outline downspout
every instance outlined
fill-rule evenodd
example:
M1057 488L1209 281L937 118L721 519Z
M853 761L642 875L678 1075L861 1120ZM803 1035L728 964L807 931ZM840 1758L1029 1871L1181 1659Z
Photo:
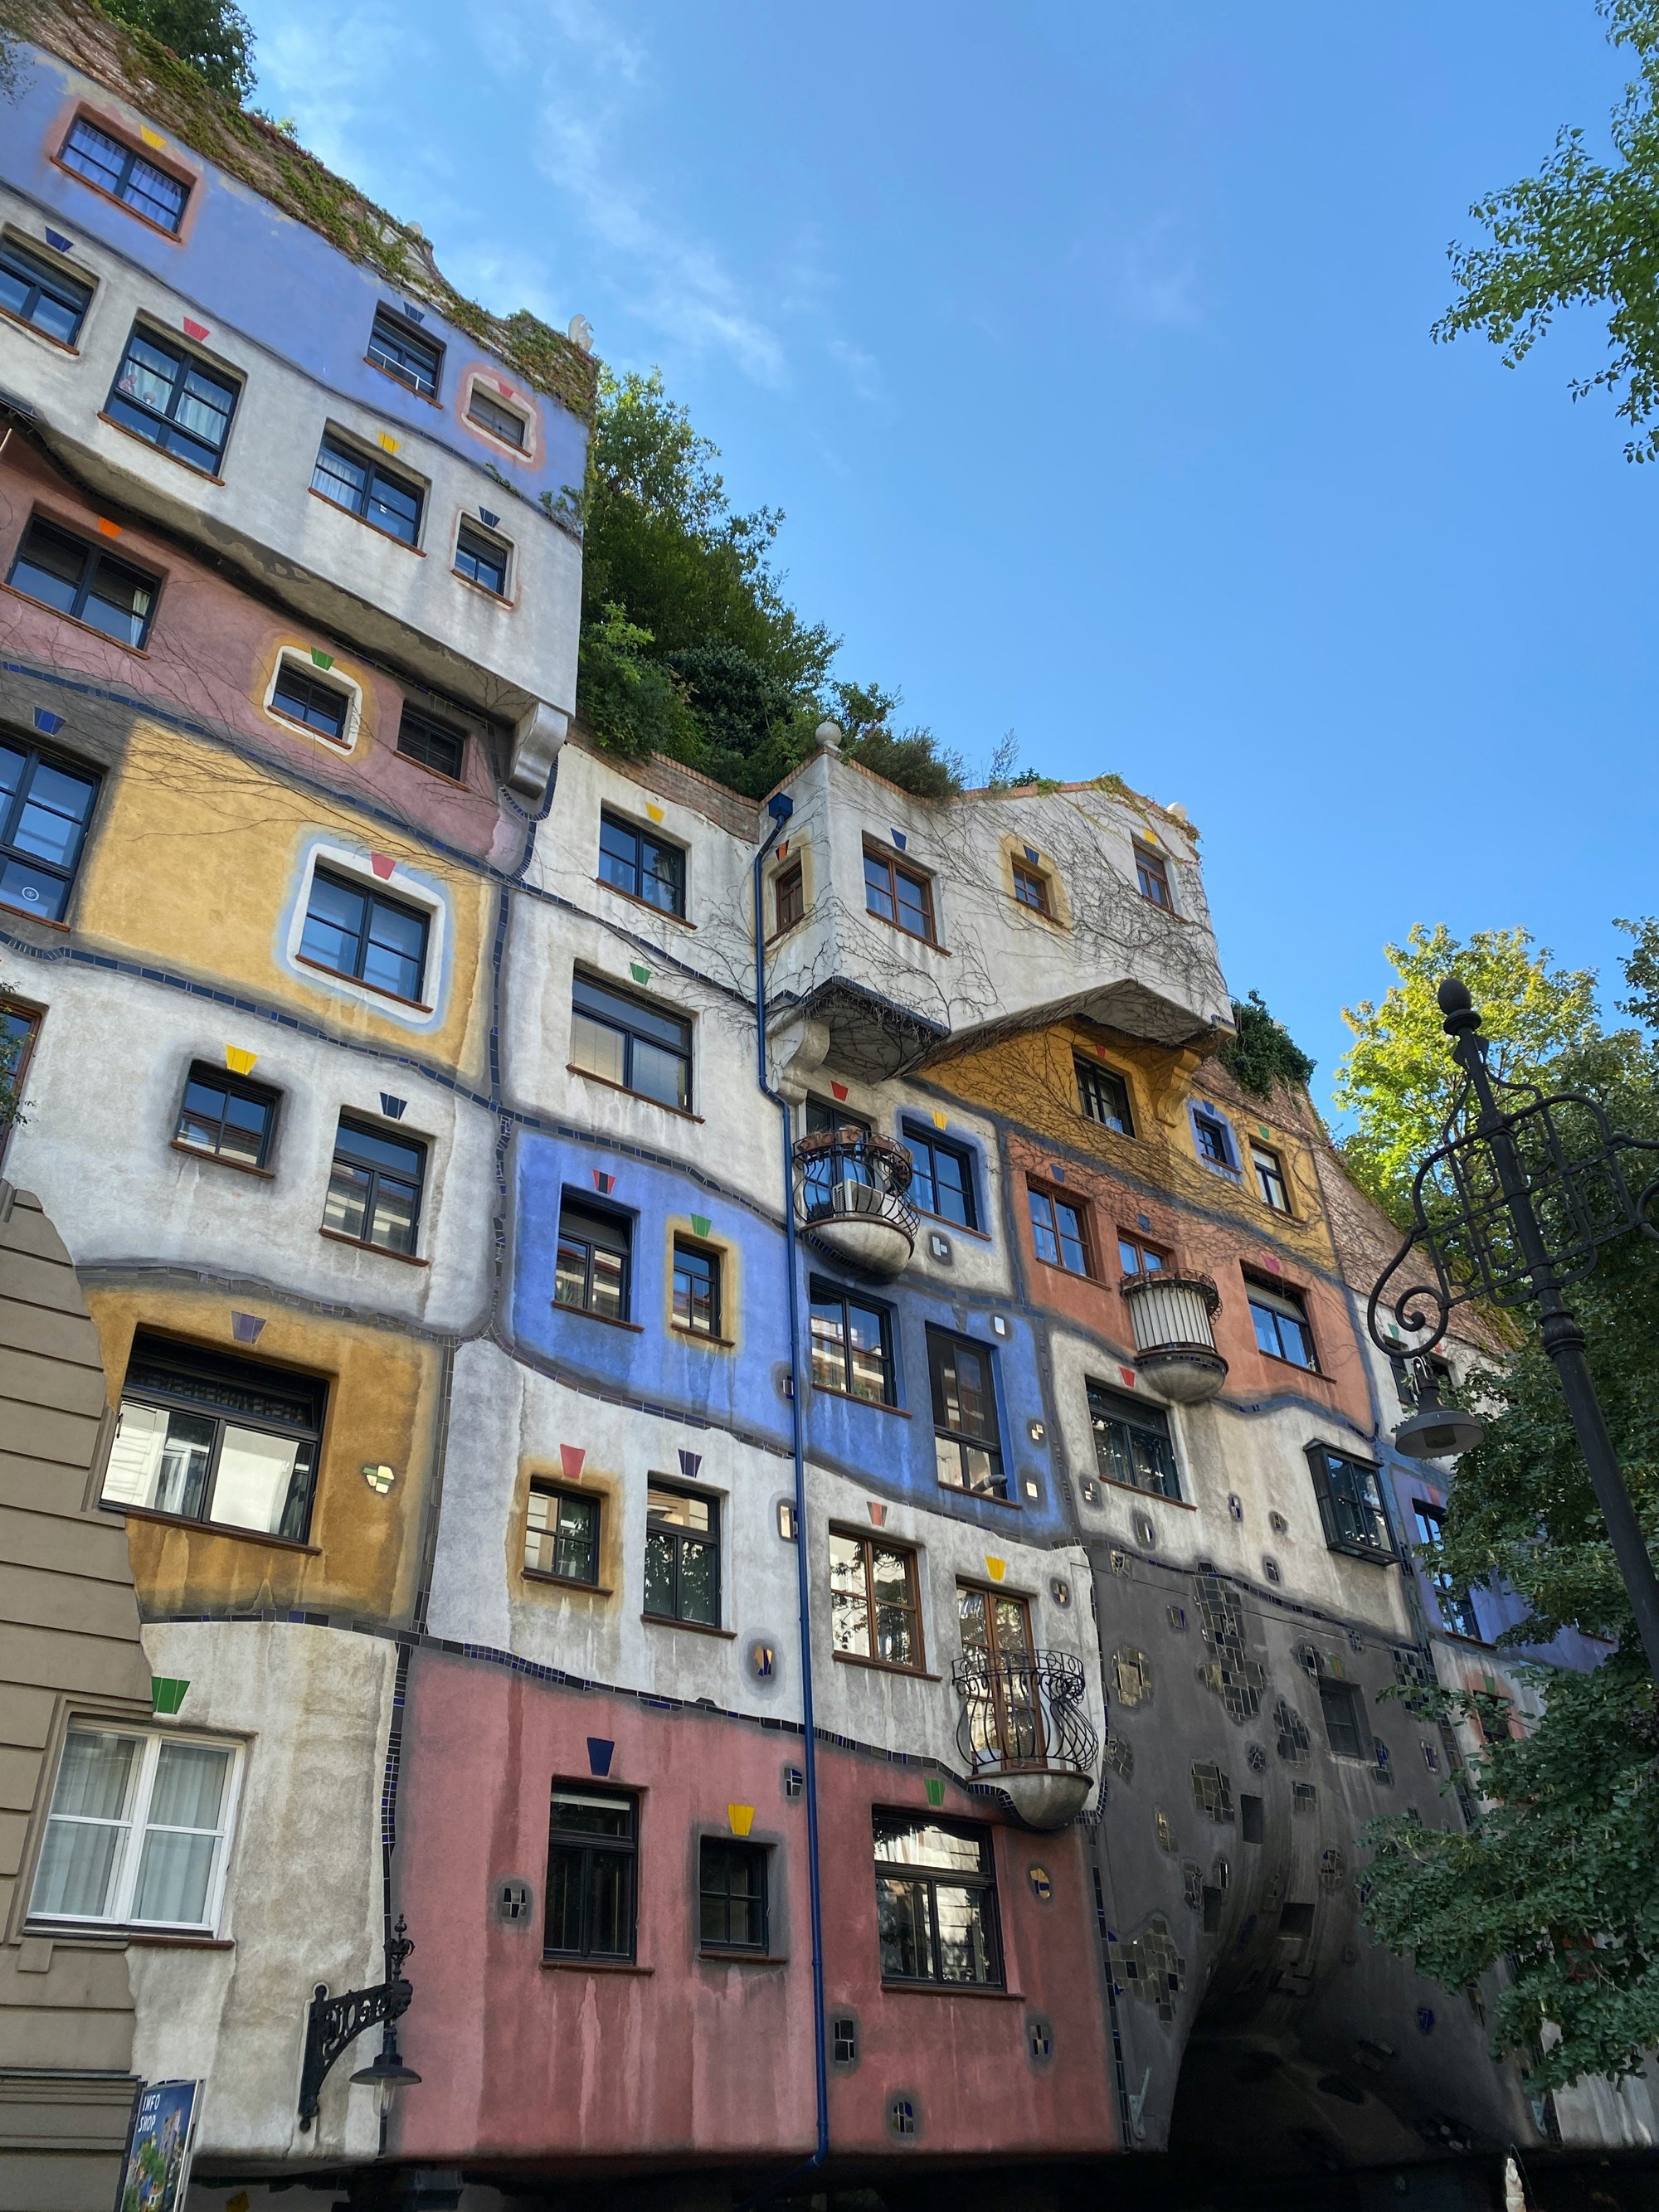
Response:
M788 1102L768 1081L763 870L768 854L793 812L793 799L780 792L767 802L773 823L752 864L754 940L758 1088L780 1110L781 1142L798 1596L812 1992L815 2033L816 2149L807 2160L738 2208L747 2212L825 2161L829 2149L828 2065L823 1943L823 1925L810 1603L811 1600L801 1393L799 1308L793 1188L792 1115Z

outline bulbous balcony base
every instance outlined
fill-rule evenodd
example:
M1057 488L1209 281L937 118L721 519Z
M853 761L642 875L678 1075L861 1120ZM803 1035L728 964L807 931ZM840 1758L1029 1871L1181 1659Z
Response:
M852 1200L832 1210L809 1214L804 1232L808 1241L828 1255L872 1277L889 1278L900 1273L913 1257L913 1235L903 1216L896 1211L877 1211L875 1204L884 1194L855 1184L836 1194Z
M1215 1397L1223 1387L1228 1372L1227 1362L1213 1349L1199 1346L1163 1346L1137 1354L1139 1373L1167 1401L1182 1405L1200 1404Z
M885 1278L897 1274L912 1258L918 1221L917 1211L904 1195L912 1176L912 1164L907 1150L850 1123L836 1130L815 1133L794 1146L794 1205L805 1238L826 1255L870 1276Z
M993 1784L1007 1795L1019 1820L1028 1827L1038 1831L1055 1830L1069 1824L1084 1808L1094 1783L1088 1771L1057 1767L1038 1771L1013 1769L1003 1770L993 1766L980 1768L975 1779Z

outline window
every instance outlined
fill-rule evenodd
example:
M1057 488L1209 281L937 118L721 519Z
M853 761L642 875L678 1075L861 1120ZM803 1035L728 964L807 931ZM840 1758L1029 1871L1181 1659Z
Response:
M398 753L457 781L462 780L465 759L465 732L405 704L403 709L395 747Z
M1208 1164L1231 1170L1233 1164L1230 1136L1224 1123L1212 1115L1194 1109L1192 1118L1195 1147L1200 1159Z
M1443 1395L1452 1386L1453 1376L1449 1363L1437 1354L1389 1354L1397 1395L1401 1407L1408 1411L1415 1409L1422 1395L1421 1371L1425 1364L1428 1368L1437 1395Z
M276 1115L277 1093L198 1060L190 1066L173 1140L183 1147L243 1167L262 1169L266 1165Z
M38 516L29 523L7 580L15 590L139 650L146 645L154 614L158 580Z
M218 471L239 393L239 385L208 367L185 349L135 326L107 400L106 411L113 420L180 460L212 476Z
M938 1478L942 1484L1005 1501L1009 1494L1002 1462L991 1356L987 1349L929 1328L927 1334L935 1432Z
M635 1954L637 1804L632 1796L556 1782L552 1786L544 1937L545 1955L630 1960Z
M338 1125L323 1224L330 1232L370 1246L407 1255L415 1254L426 1155L426 1146L342 1115Z
M502 441L521 450L525 448L527 440L527 426L523 416L514 410L503 405L475 381L471 388L466 410L470 420Z
M62 272L11 238L0 238L0 310L69 346L76 344L92 294L92 288Z
M1306 1447L1328 1547L1359 1556L1388 1559L1395 1556L1380 1492L1376 1468L1317 1443Z
M454 572L500 598L507 596L509 550L506 544L464 521L459 526L454 564Z
M354 702L352 694L315 676L293 656L285 653L279 661L269 703L270 710L335 743L346 742Z
M916 1555L907 1548L883 1542L878 1537L831 1529L830 1535L831 1624L833 1650L919 1672L924 1665Z
M902 1124L902 1140L910 1155L914 1170L909 1195L921 1210L971 1230L978 1227L972 1159L969 1151L908 1121Z
M60 921L67 902L99 782L97 776L0 737L0 902L46 920Z
M764 1953L768 1948L767 1851L764 1846L707 1836L700 1840L699 1859L700 1942L706 1948Z
M866 910L890 922L912 935L931 943L935 941L932 887L927 878L905 869L885 854L866 849L864 855Z
M1432 1584L1442 1621L1450 1632L1477 1641L1483 1640L1470 1591L1459 1591L1451 1574L1438 1563L1424 1562L1425 1569ZM1420 1498L1413 1500L1413 1512L1420 1545L1438 1547L1443 1540L1444 1515L1441 1508Z
M1028 1201L1036 1255L1039 1260L1079 1275L1091 1275L1086 1219L1082 1208L1036 1185L1028 1185Z
M412 547L417 541L422 518L422 493L416 484L350 447L332 434L324 434L313 472L312 489L323 497Z
M877 1810L873 1815L877 1899L883 1980L1000 1986L1003 1977L990 1833L982 1827L939 1821L913 1814Z
M373 988L418 1005L424 981L429 921L428 915L319 867L314 873L300 950L301 957L326 970L360 981Z
M7 1141L22 1097L28 1064L40 1026L40 1015L33 1010L0 998L0 1160L3 1160Z
M30 1918L194 1929L211 1929L216 1922L234 1798L236 1754L234 1747L176 1735L103 1729L86 1721L72 1723L66 1735L30 1903Z
M717 1339L720 1334L720 1261L717 1254L676 1237L673 1247L672 1313L675 1326L693 1334Z
M594 1497L574 1494L532 1480L528 1498L524 1565L526 1572L598 1587L600 1502Z
M1252 1144L1251 1154L1259 1194L1263 1202L1274 1211L1288 1214L1291 1211L1281 1158L1276 1152L1261 1144Z
M643 1001L578 975L574 981L571 1051L574 1065L579 1069L667 1106L688 1111L690 1101L690 1024Z
M780 934L797 925L805 917L803 864L797 860L779 872L774 880L774 933Z
M178 233L191 187L188 183L151 162L133 148L112 137L82 116L74 122L59 153L62 163L170 233Z
M1146 1242L1135 1233L1120 1230L1116 1235L1120 1266L1124 1275L1130 1276L1162 1271L1170 1264L1168 1254Z
M1074 1060L1081 1112L1088 1118L1131 1138L1135 1133L1127 1081L1115 1072L1079 1057Z
M1180 1501L1181 1492L1168 1415L1162 1408L1091 1381L1086 1383L1087 1404L1093 1433L1097 1468L1102 1478Z
M303 1541L307 1534L325 1395L321 1381L282 1369L141 1334L133 1340L101 1501L118 1510L137 1509L193 1522L210 1522Z
M1310 1371L1317 1371L1318 1364L1304 1299L1296 1291L1273 1287L1246 1276L1245 1285L1257 1346L1262 1352Z
M664 911L684 917L684 849L607 811L600 816L599 879Z
M1366 1740L1365 1710L1362 1695L1357 1686L1322 1674L1317 1681L1321 1705L1330 1750L1338 1756L1370 1760L1372 1754Z
M896 1405L896 1395L888 1310L865 1301L827 1282L814 1278L810 1285L810 1326L813 1387L874 1404Z
M684 1492L653 1483L648 1486L644 1611L653 1618L716 1627L720 1620L719 1502L705 1494Z
M1046 918L1052 913L1048 878L1042 871L1016 859L1012 864L1012 880L1016 902Z
M958 1622L963 1656L981 1655L972 1666L965 1715L970 1742L979 1759L1032 1761L1042 1759L1045 1744L1044 1724L1032 1664L1032 1640L1029 1603L1024 1597L971 1583L957 1583Z
M403 383L422 398L434 398L436 395L443 349L419 332L406 316L382 307L375 311L367 354L368 362Z
M555 1304L617 1322L629 1318L632 1225L630 1218L586 1204L566 1193L562 1200L556 1267Z
M1166 860L1161 854L1137 842L1134 846L1137 881L1141 896L1148 901L1167 910L1173 911L1173 902Z

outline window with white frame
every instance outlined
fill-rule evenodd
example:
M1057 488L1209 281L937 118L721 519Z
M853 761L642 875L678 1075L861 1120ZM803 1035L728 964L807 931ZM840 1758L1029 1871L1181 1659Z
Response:
M71 1724L65 1741L30 1903L30 1919L204 1931L217 1923L235 1802L238 1757L236 1747L168 1731L128 1729L84 1721Z

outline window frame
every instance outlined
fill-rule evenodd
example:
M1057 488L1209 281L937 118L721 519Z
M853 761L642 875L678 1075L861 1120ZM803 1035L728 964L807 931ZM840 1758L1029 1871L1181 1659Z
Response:
M423 399L437 404L447 349L441 340L432 338L401 309L380 302L374 308L364 356L366 363ZM429 388L415 375L388 361L376 358L374 349L376 339L381 337L384 325L386 349L395 355L406 349L412 354L431 356Z
M920 1212L974 1234L981 1234L975 1156L973 1148L903 1116L899 1123L899 1139L913 1159L913 1177L908 1195ZM937 1202L943 1185L936 1164L940 1155L955 1164L960 1172L963 1208L963 1216L942 1210ZM917 1189L918 1182L924 1185L935 1204L925 1204Z
M21 1045L9 1079L13 1099L20 1108L33 1056L37 1047L47 1009L0 993L0 1025L12 1020L21 1026ZM19 1122L15 1119L0 1121L0 1165L3 1165L11 1133Z
M597 879L608 888L657 912L686 921L689 849L677 840L658 835L654 826L639 823L606 806L600 809ZM630 841L635 849L631 861L607 852L605 842L607 833ZM647 854L653 859L672 854L678 866L666 879L653 866L647 870ZM649 896L644 888L647 880L666 885L675 896L668 905ZM633 887L605 872L608 860L633 869Z
M705 1833L698 1838L697 1896L698 1899L698 1948L701 1952L734 1957L765 1957L770 1955L770 1849L766 1844L726 1834ZM710 1936L704 1924L704 1908L712 1899L725 1902L729 1932L733 1902L748 1903L748 1899L736 1899L728 1877L723 1887L710 1887L707 1862L711 1852L725 1854L729 1863L743 1863L758 1869L758 1936L753 1940Z
M417 478L386 465L383 459L326 424L321 435L309 485L311 494L381 535L418 553L426 520L428 487ZM364 472L361 505L342 500L320 487L318 481L325 455ZM380 480L414 500L415 518L409 535L376 519L369 510L377 505L385 512L394 514L398 510L376 491Z
M104 780L102 772L62 755L15 738L0 727L0 748L21 755L22 763L15 787L9 794L0 793L0 908L28 916L32 905L20 896L14 897L4 887L6 872L13 866L63 884L54 912L35 917L52 925L67 927L63 919L73 893ZM16 833L29 806L37 774L41 765L69 777L84 780L89 787L84 817L79 822L70 859L66 862L47 860L17 844Z
M526 1577L599 1593L604 1534L605 1502L600 1494L546 1476L532 1474L528 1482L521 1571ZM544 1537L553 1559L559 1557L560 1531L557 1514L550 1527L538 1530L533 1527L530 1517L532 1502L539 1497L557 1501L561 1507L565 1504L580 1504L592 1510L591 1552L592 1570L592 1576L566 1574L556 1568L533 1564L530 1556L533 1538Z
M1239 1172L1231 1133L1225 1121L1218 1113L1194 1105L1188 1109L1195 1154L1200 1164L1237 1177ZM1203 1132L1212 1132L1220 1149L1215 1152L1209 1150Z
M1094 1448L1097 1474L1101 1480L1177 1504L1185 1504L1173 1429L1166 1407L1143 1402L1091 1376L1085 1376L1085 1403ZM1132 1443L1136 1432L1158 1439L1168 1455L1168 1468L1157 1486L1111 1472L1107 1461L1118 1464L1109 1452L1103 1453L1102 1424L1114 1425L1126 1431L1129 1447L1124 1453L1122 1463L1133 1468L1136 1465ZM1128 1418L1128 1408L1133 1407L1134 1419Z
M878 1949L880 1979L883 1988L937 1989L945 1992L964 1989L1000 1990L1006 1987L1006 1961L995 1865L994 1832L988 1824L955 1820L907 1808L872 1807L872 1856L877 1887ZM883 1955L883 1882L913 1881L927 1888L929 1946L936 1968L941 1961L938 1892L942 1888L971 1890L989 1899L981 1923L988 1936L988 1972L983 1978L950 1978L938 1972L907 1975L890 1972ZM963 1869L885 1859L876 1854L883 1824L906 1824L913 1830L934 1829L961 1840L972 1839L979 1856L979 1871L970 1875Z
M1304 1374L1322 1375L1316 1343L1304 1294L1288 1285L1268 1282L1241 1269L1252 1322L1253 1338L1256 1352ZM1289 1321L1300 1326L1308 1356L1305 1361L1295 1359L1281 1350L1274 1351L1262 1341L1258 1315L1271 1318L1275 1341L1285 1341L1279 1323ZM1263 1302L1264 1298L1282 1300L1291 1310L1286 1314Z
M318 670L309 658L289 648L279 651L264 707L265 713L288 727L303 732L309 738L349 753L354 748L360 717L361 700L357 688L347 680ZM302 692L325 694L340 700L342 709L337 732L282 703L280 697L286 682L291 687L291 696Z
M411 1259L418 1257L422 1212L430 1165L430 1146L424 1139L405 1133L399 1124L394 1132L375 1122L370 1116L343 1109L338 1116L331 1159L329 1188L325 1199L324 1229L329 1236L368 1249ZM371 1158L346 1156L346 1164L368 1175L369 1181L363 1216L371 1233L361 1237L328 1225L327 1210L334 1197L334 1172L341 1165L343 1140L349 1133L406 1148L416 1157L416 1171L412 1177L402 1175ZM413 1184L408 1221L410 1243L407 1250L372 1234L380 1212L380 1183L384 1176L400 1184Z
M514 550L510 541L464 515L459 521L452 563L453 573L503 604L511 604L511 584ZM488 580L477 570L481 561L500 568L500 585ZM463 565L464 558L474 563L471 568Z
M799 925L805 915L804 862L799 858L777 870L773 878L774 918L774 937L781 936ZM786 914L787 902L793 909Z
M573 974L572 1000L571 1063L577 1072L671 1111L693 1114L693 1024L690 1020L578 968ZM596 1069L584 1066L573 1057L577 1048L575 1025L578 1016L611 1031L623 1040L623 1079L620 1082ZM635 1042L643 1042L665 1055L679 1059L683 1067L682 1096L677 1100L663 1099L652 1091L637 1089L633 1081ZM618 1018L578 1005L576 994L583 988L599 994L624 1008L633 1006L653 1019L680 1029L684 1034L684 1049L679 1051L645 1031L630 1029Z
M1074 1052L1073 1063L1079 1093L1079 1110L1082 1116L1121 1135L1133 1139L1137 1135L1128 1079L1116 1069ZM1090 1092L1101 1085L1115 1085L1122 1098L1121 1116L1097 1112L1091 1103Z
M6 577L8 586L31 602L96 633L125 651L147 653L164 580L155 573L112 554L38 507L32 512L20 536ZM29 544L38 530L76 548L82 555L81 572L69 608L60 607L17 581L17 571L29 558ZM140 619L139 636L123 635L86 617L84 608L96 594L95 586L105 569L127 575L149 592L149 604ZM36 559L28 564L43 568L44 563Z
M721 1498L705 1489L653 1474L647 1477L647 1578L642 1597L642 1616L647 1620L702 1631L721 1632L724 1612L724 1534ZM690 1544L708 1549L713 1554L713 1613L708 1621L682 1609L683 1553ZM670 1540L672 1554L673 1611L666 1613L653 1611L649 1603L649 1543L653 1534ZM653 1518L651 1500L659 1496L679 1498L707 1507L709 1520L705 1531Z
M554 1778L550 1785L548 1862L544 1906L543 1957L552 1960L586 1960L623 1965L633 1963L637 1958L641 1797L639 1793L597 1783L590 1778ZM597 1949L591 1940L592 1875L601 1856L623 1861L625 1869L628 1942L625 1950L617 1951ZM574 1948L554 1945L550 1941L554 1889L553 1868L555 1851L565 1850L580 1861L580 1942ZM626 1808L629 1825L626 1836L609 1837L556 1825L556 1808L561 1801L608 1804L612 1809Z
M521 456L529 456L532 451L533 425L526 412L489 389L482 377L475 374L469 384L463 417L472 428ZM521 434L515 439L505 434L475 411L480 398L489 408L518 424Z
M671 1326L679 1333L704 1341L725 1342L724 1313L723 1254L719 1249L700 1240L677 1233L672 1237L670 1282ZM705 1327L690 1319L679 1319L681 1262L683 1256L706 1267L708 1276L708 1322ZM688 1291L687 1302L688 1314L695 1310L696 1297Z
M829 1617L832 1654L839 1659L925 1678L927 1673L920 1550L913 1545L886 1539L878 1532L833 1522L829 1526ZM859 1568L861 1592L842 1593L864 1607L866 1640L870 1648L861 1652L838 1641L835 1547L837 1544L857 1546L860 1553ZM884 1611L907 1616L915 1656L908 1662L885 1657L878 1648L879 1616ZM902 1601L878 1599L875 1594L874 1555L877 1551L895 1554L904 1562L906 1595Z
M1001 1433L1001 1408L995 1358L992 1347L978 1340L928 1324L926 1329L930 1399L935 1439L935 1463L939 1486L1004 1504L1016 1504ZM943 1369L945 1356L959 1349L968 1351L981 1361L987 1382L991 1431L983 1434L951 1429L945 1423L946 1408ZM982 1451L994 1464L990 1487L976 1487L969 1480L969 1453ZM952 1482L941 1470L939 1446L947 1442L956 1447L960 1480Z
M401 707L398 732L393 748L398 755L453 783L464 784L469 732L460 726L450 724L404 700ZM404 737L412 723L420 735L453 740L456 747L456 767L451 771L405 744Z
M203 1060L192 1059L187 1065L171 1144L195 1158L210 1160L246 1172L270 1175L270 1157L275 1141L282 1094L270 1085L259 1084ZM189 1091L193 1085L223 1091L227 1101L234 1096L266 1109L256 1158L251 1162L228 1156L217 1145L211 1148L191 1142L184 1133ZM226 1115L218 1117L222 1138L226 1124Z
M236 1738L170 1728L146 1727L94 1712L71 1713L58 1746L52 1789L29 1878L29 1898L23 1924L26 1931L153 1930L210 1937L216 1936L222 1922L231 1854L234 1845L248 1747ZM54 1819L120 1828L124 1834L110 1868L106 1898L127 1909L82 1915L37 1909L35 1901L45 1865L48 1835ZM136 1917L132 1913L149 1836L153 1828L214 1836L214 1856L200 1918L192 1921ZM53 1810L70 1740L77 1734L114 1736L140 1742L143 1747L121 1812L117 1817L57 1814ZM218 1826L211 1831L150 1822L163 1747L172 1742L227 1753Z
M891 1308L826 1278L811 1276L808 1284L809 1364L813 1389L861 1404L896 1407L898 1403L898 1382L895 1351L894 1315ZM876 1316L879 1326L883 1395L878 1400L871 1398L852 1389L854 1351L848 1308L854 1305ZM813 1308L839 1305L842 1316L841 1346L844 1382L840 1386L819 1381L817 1340L812 1329Z
M150 152L107 128L83 109L75 113L53 158L57 165L169 238L179 240L198 179L155 159ZM137 168L149 169L179 188L180 195L175 219L169 224L126 195ZM76 134L83 128L119 149L125 158L118 169L114 185L106 183L70 158Z
M1120 1275L1124 1281L1141 1279L1146 1275L1167 1272L1174 1267L1176 1263L1172 1251L1152 1242L1138 1231L1127 1231L1120 1226L1114 1231ZM1137 1264L1133 1269L1123 1262L1126 1249L1136 1254ZM1149 1257L1157 1263L1150 1267L1146 1264Z
M222 482L222 465L246 381L167 333L158 331L141 316L134 320L118 362L103 410L105 417L175 461L214 482ZM175 375L166 408L161 410L121 388L135 345L141 342L171 362ZM187 394L187 380L193 372L228 397L220 437L216 445L208 437L179 427L177 410ZM210 455L210 465L180 449L179 441L205 449Z
M863 847L864 878L866 915L886 923L917 942L939 949L938 918L932 877L878 844L866 841ZM921 896L911 904L919 907L927 925L924 931L916 931L899 918L905 903L899 898L898 885L901 878L919 890ZM871 902L872 884L869 872L872 864L885 871L888 880L884 895L893 910L890 915Z
M554 1312L578 1313L615 1325L631 1326L634 1273L635 1217L625 1211L592 1202L577 1188L562 1185L556 1245ZM601 1249L620 1257L617 1294L618 1311L614 1315L605 1313L595 1302L596 1272L594 1254ZM580 1303L562 1298L556 1294L564 1252L581 1249L584 1297ZM605 1243L593 1232L600 1223L613 1226L616 1243ZM574 1231L565 1227L568 1212L577 1218Z
M1014 904L1046 920L1054 920L1049 875L1042 868L1017 857L1010 862ZM1033 898L1025 896L1024 886L1035 887L1038 896Z
M295 958L319 972L337 976L378 996L427 1013L433 1010L427 998L432 960L432 910L385 893L377 884L368 884L319 859L313 866L301 919ZM371 943L370 929L376 908L382 907L422 923L420 997L406 996L367 977L363 973ZM312 902L320 880L363 900L362 926L356 933L357 965L352 969L337 968L304 951L306 927L312 920Z
M1134 838L1132 844L1135 861L1137 884L1140 896L1147 902L1172 915L1176 911L1170 869L1167 855ZM1155 888L1148 889L1149 881Z
M1085 1281L1099 1280L1089 1206L1069 1192L1030 1175L1026 1176L1029 1223L1036 1261ZM1074 1219L1077 1234L1069 1240L1060 1229L1059 1217L1062 1209ZM1080 1253L1082 1265L1073 1267L1065 1255L1068 1242L1075 1243ZM1042 1249L1045 1235L1054 1243L1055 1256L1050 1256ZM1047 1207L1048 1218L1046 1224L1039 1218L1038 1206Z
M1334 1757L1355 1759L1370 1765L1376 1762L1363 1691L1359 1685L1321 1672L1316 1679L1322 1723L1325 1729L1328 1748ZM1351 1751L1338 1745L1332 1725L1332 1706L1338 1704L1344 1709L1343 1729L1354 1735L1356 1747Z
M1379 1465L1341 1450L1320 1438L1304 1447L1328 1550L1384 1565L1394 1562L1398 1556L1382 1491L1382 1472ZM1332 1462L1343 1472L1340 1484L1333 1484ZM1372 1534L1359 1534L1361 1522L1369 1522Z
M1451 1575L1443 1568L1432 1567L1419 1555L1418 1568L1431 1589L1443 1626L1447 1632L1471 1642L1487 1643L1481 1631L1471 1588L1459 1593ZM1413 1510L1419 1534L1418 1553L1424 1547L1443 1542L1446 1508L1424 1498L1413 1498Z
M40 252L33 243L9 230L0 232L0 263L28 284L22 307L15 308L0 305L0 315L70 351L77 353L81 334L95 295L95 284L63 270ZM67 338L42 325L28 309L44 295L73 313L73 329ZM72 295L85 294L77 305Z
M1287 1218L1292 1216L1283 1154L1273 1146L1261 1140L1251 1138L1249 1145L1251 1164L1256 1183L1258 1197L1270 1210ZM1270 1185L1277 1187L1278 1197L1272 1195Z

